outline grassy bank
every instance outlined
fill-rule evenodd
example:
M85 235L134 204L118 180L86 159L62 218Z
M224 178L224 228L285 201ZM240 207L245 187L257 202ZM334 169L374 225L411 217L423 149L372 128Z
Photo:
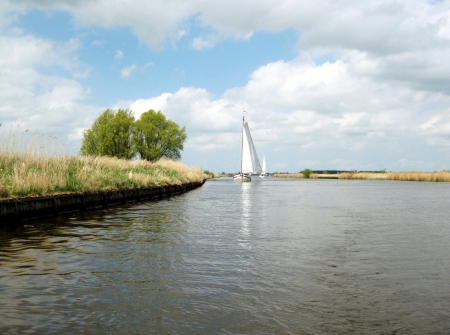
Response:
M36 157L24 154L10 154L0 153L0 198L31 196L42 196L66 193L78 193L90 191L108 190L179 184L187 182L200 181L207 178L200 168L190 168L181 163L170 160L162 160L155 163L144 161L130 161L104 157Z
M193 168L172 160L163 160L153 163L141 160L131 161L105 157L83 157L62 155L49 146L45 147L39 135L22 136L16 134L4 136L0 149L0 198L35 196L44 196L70 193L95 192L95 191L181 184L187 182L198 182L210 177L204 174L201 168Z

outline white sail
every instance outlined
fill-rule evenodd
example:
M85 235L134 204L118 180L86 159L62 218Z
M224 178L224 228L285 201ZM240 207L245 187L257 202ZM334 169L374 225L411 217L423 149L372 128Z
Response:
M251 173L258 174L262 171L261 167L252 139L248 125L248 123L244 121L243 126L242 161L242 173Z

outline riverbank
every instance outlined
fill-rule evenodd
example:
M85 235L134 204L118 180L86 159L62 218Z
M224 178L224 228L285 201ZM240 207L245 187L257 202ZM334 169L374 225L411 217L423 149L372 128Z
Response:
M158 187L170 185L180 185L188 183L201 183L210 176L204 174L201 168L193 168L172 160L161 160L154 163L141 160L130 161L107 157L89 157L67 156L52 157L40 156L28 152L22 153L7 152L3 151L0 155L0 199L54 196L64 194L80 194L88 192L102 192L118 190Z
M11 199L0 199L0 224L8 224L59 216L65 214L70 214L111 207L118 206L144 201L151 201L158 200L187 192L202 186L205 180L201 182L192 182L176 185L156 186L130 189L88 192L76 194L67 194L43 197L31 197Z
M273 174L273 177L282 178L304 178L304 175L301 173L293 173L289 174L285 173L277 173Z
M388 180L411 181L445 182L450 182L450 172L446 171L442 171L440 172L398 172L376 173L361 172L332 174L320 174L312 173L310 176L311 179L342 179L365 180ZM304 178L303 173L295 173L291 174L274 174L274 177L285 178Z

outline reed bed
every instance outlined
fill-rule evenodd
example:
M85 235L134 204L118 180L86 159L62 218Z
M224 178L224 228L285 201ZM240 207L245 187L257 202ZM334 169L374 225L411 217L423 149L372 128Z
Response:
M309 178L314 179L338 179L338 175L336 174L323 174L311 173Z
M285 178L304 178L304 175L302 173L298 173L286 174L277 173L272 175L274 176L272 177Z
M387 173L387 180L412 181L417 181L440 182L450 182L450 172L446 171L442 171L440 172L404 172L392 173L394 172Z
M209 177L199 168L189 167L179 162L167 159L153 163L141 160L131 161L107 157L85 157L61 155L54 150L50 152L38 142L29 143L21 138L11 136L3 140L0 150L0 198L35 196L46 196L60 194L90 192L144 187L182 184L188 182L200 182Z
M387 173L376 173L360 172L358 173L341 173L337 175L338 180L339 179L347 179L366 180L386 180L387 178Z
M386 173L354 172L348 172L336 174L323 174L311 173L309 178L314 179L340 179L363 180L388 180L411 181L443 182L450 182L450 171L442 171L440 172L390 172ZM303 174L299 173L294 173L292 174L274 174L275 177L284 178L304 178Z

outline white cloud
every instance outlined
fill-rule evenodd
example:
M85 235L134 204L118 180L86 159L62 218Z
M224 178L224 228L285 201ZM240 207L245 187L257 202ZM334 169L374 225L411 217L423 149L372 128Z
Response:
M123 59L124 57L124 55L122 51L120 50L116 50L115 54L114 59Z
M154 98L148 99L140 99L130 104L129 108L133 111L136 118L139 118L142 113L151 109L158 111L165 110L167 106L167 101L174 95L169 93L165 93L160 96Z
M405 157L417 164L416 169L429 168L434 165L419 159L411 160L418 148L425 150L424 145L435 147L437 152L450 149L450 97L439 92L421 91L394 81L381 81L357 74L354 70L354 64L350 62L351 56L347 62L341 60L317 65L301 58L286 62L281 61L265 65L254 71L245 87L230 89L221 97L215 98L203 88L183 88L172 94L168 93L148 100L141 99L130 105L132 109L140 112L151 108L160 109L171 119L187 128L189 137L185 147L189 155L201 161L205 153L213 161L225 155L231 163L239 141L240 121L244 110L249 121L253 137L259 152L271 153L279 158L280 164L271 167L281 169L287 165L304 164L293 157L304 157L304 162L318 162L313 168L327 167L366 169L379 169L389 166L389 170L403 167ZM338 167L332 164L348 161L347 168L340 163ZM435 168L440 168L441 160L434 163ZM301 165L297 169L306 168Z
M135 64L132 65L127 67L122 68L121 71L121 77L124 78L128 78L132 72L136 69L137 69L137 65Z
M209 35L205 37L198 37L193 39L192 43L192 47L197 50L199 50L213 48L219 39L217 35L209 34L211 35Z
M130 66L122 68L121 71L121 77L124 78L128 78L131 74L133 72L144 72L150 65L154 65L154 63L153 62L149 62L144 65L139 67L137 64L134 64Z
M46 39L39 38L29 35L23 35L16 31L12 35L4 32L0 35L0 117L3 129L20 124L21 128L13 128L18 130L22 129L55 135L63 141L69 140L67 134L71 132L74 127L86 127L85 120L97 109L82 103L89 95L89 89L83 88L79 82L67 75L67 71L71 72L73 77L77 77L80 72L86 70L86 66L77 60L77 54L79 46L78 40L72 39L63 43L56 43ZM71 153L76 153L80 147L70 147ZM66 73L65 77L59 73Z

